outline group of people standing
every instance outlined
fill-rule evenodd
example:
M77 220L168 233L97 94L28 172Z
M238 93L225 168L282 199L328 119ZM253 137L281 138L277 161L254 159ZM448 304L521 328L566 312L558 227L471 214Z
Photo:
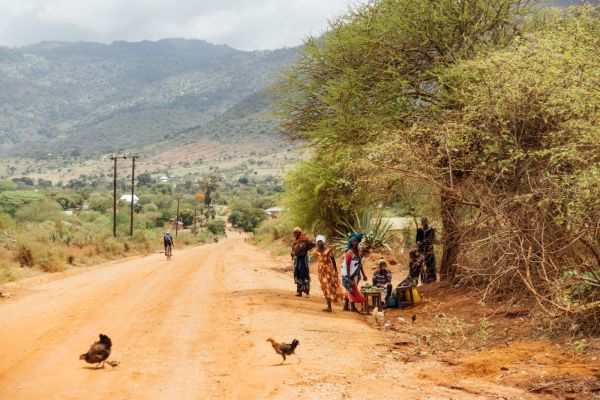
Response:
M305 296L310 298L310 255L316 258L318 269L318 277L327 305L323 311L332 312L332 303L344 302L344 311L356 311L356 304L366 301L359 288L359 280L367 281L362 261L363 251L358 247L364 236L359 233L352 234L348 241L339 274L332 247L328 246L324 235L317 235L313 243L299 226L293 229L294 240L292 246L291 257L293 262L294 280L296 287L296 296L300 297ZM422 227L417 230L416 240L417 248L410 253L409 275L407 279L415 279L418 283L419 275L422 283L435 282L437 278L435 268L435 256L433 252L433 247L435 240L435 230L429 226L428 219L424 217L420 219ZM383 259L378 262L378 267L373 276L373 285L386 288L387 296L391 294L391 273L387 268L387 262Z
M310 251L315 248L313 253L317 260L318 266L318 278L328 306L322 311L332 312L332 304L345 300L344 310L355 310L355 303L360 303L365 300L357 286L362 274L363 281L367 279L362 264L362 254L359 248L359 244L362 239L362 234L354 233L349 240L341 268L341 284L332 247L327 246L326 237L318 234L314 243L297 226L293 231L295 240L292 244L292 250L291 255L294 267L294 279L296 286L296 296L301 297L304 293L308 298L310 294Z

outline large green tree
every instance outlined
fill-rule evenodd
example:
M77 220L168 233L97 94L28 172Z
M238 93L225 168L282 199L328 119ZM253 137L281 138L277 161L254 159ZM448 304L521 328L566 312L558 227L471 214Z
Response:
M443 70L461 60L474 57L480 48L506 46L518 31L519 19L526 11L526 0L442 0L438 1L383 0L370 3L333 22L328 32L320 38L309 38L304 54L279 87L282 94L278 109L285 128L292 134L307 140L313 156L310 162L304 163L287 178L287 194L284 199L296 221L305 225L310 221L334 228L356 209L396 198L402 185L397 175L383 173L375 166L369 164L365 147L375 141L386 140L389 132L408 129L422 110L429 112L438 104ZM450 210L451 199L443 195L443 206ZM454 260L444 260L445 264L451 264Z
M41 201L45 199L43 195L37 192L24 190L22 191L5 191L0 193L0 212L4 212L14 216L17 211L18 210L25 205L35 202Z

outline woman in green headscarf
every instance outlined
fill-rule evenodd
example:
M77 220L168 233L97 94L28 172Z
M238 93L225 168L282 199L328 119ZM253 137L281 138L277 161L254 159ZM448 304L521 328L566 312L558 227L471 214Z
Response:
M353 233L349 240L347 249L342 266L342 283L347 292L344 308L345 311L350 310L349 303L351 304L351 310L356 311L355 303L361 303L365 301L364 297L361 293L358 287L361 273L365 282L367 279L362 263L362 253L359 248L359 244L362 239L363 235L359 233Z

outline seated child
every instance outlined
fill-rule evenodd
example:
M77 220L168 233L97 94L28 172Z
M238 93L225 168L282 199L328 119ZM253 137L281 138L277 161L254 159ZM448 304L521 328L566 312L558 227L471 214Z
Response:
M392 283L391 285L392 277L392 273L387 269L388 265L387 260L381 259L378 263L377 271L373 274L372 283L375 286L386 289L385 296L383 291L381 294L381 299L383 304L385 304L385 300L391 295L392 289Z

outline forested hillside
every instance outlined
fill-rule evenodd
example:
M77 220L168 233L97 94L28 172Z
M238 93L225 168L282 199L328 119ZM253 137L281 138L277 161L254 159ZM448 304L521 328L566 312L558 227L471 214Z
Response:
M199 40L168 39L155 42L116 42L108 45L95 43L43 43L16 49L0 48L0 153L41 157L69 154L84 156L133 149L149 144L166 141L171 145L189 143L205 135L218 138L223 142L264 139L270 141L269 135L276 132L265 113L268 107L263 91L275 78L278 71L296 58L296 49L269 51L245 52L221 45L215 45Z

